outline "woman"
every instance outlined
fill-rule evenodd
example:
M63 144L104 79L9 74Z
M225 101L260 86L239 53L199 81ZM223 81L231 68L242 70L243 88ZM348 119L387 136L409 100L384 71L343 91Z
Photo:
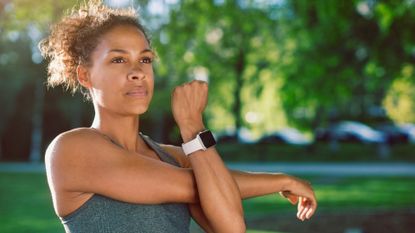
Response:
M83 89L94 105L95 115L91 128L79 128L63 133L55 138L46 151L46 165L48 181L56 214L60 217L66 232L189 232L190 216L207 232L245 232L245 226L241 199L284 191L291 202L298 203L298 218L302 220L310 218L316 210L317 205L313 190L308 182L283 174L256 174L228 170L215 149L210 132L206 130L201 116L207 103L208 88L205 82L195 81L176 87L172 95L172 112L184 142L183 147L158 144L140 133L139 116L147 110L152 97L154 84L152 63L154 56L149 40L133 9L117 10L106 7L101 2L92 1L65 17L53 27L50 36L40 43L41 54L50 59L48 84L52 86L62 84L71 90Z

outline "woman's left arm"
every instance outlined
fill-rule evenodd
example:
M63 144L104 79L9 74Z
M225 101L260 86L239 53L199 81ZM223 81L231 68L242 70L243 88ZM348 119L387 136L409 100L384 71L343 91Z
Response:
M313 190L309 182L296 177L281 173L248 172L233 170L229 170L232 176L236 182L240 191L241 198L243 199L281 192L284 192L284 197L289 198L290 202L295 202L293 195L310 199L311 204L315 211L317 204ZM191 165L187 156L185 156L181 148L176 146L168 145L162 145L161 143L162 148L175 158L183 168L191 168Z
M261 196L269 194L276 193L283 191L287 191L287 187L291 178L291 177L281 173L265 173L249 172L234 170L230 170L233 177L237 183L241 193L241 197L244 199L248 198Z
M259 173L230 170L232 176L238 185L242 199L261 196L274 193L284 193L284 196L293 204L298 204L297 217L301 220L309 219L315 212L317 207L317 203L314 192L309 182L303 180L296 177L280 173ZM170 154L176 158L183 167L191 168L190 163L180 147L165 145L161 146ZM206 232L211 232L207 220L203 217L204 215L198 204L191 204L190 208L193 218L203 227Z
M283 192L285 197L293 204L298 204L297 213L297 218L303 221L310 218L314 214L317 207L317 202L313 190L308 182L295 177L280 173L254 173L231 170L230 171L238 186L241 193L241 198L244 199L261 196L274 193ZM195 204L189 204L190 211L193 218L207 233L214 233L202 209L198 203Z
M230 171L239 188L243 199L275 193L279 193L286 198L293 204L298 204L297 218L303 221L310 218L315 212L317 208L317 202L314 191L309 182L296 177L280 173L254 173L238 171Z

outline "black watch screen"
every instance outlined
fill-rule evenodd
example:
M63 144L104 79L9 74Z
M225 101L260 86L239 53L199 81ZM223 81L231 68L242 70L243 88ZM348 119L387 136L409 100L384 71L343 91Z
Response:
M203 143L206 149L207 148L208 148L215 145L216 143L215 139L214 139L213 135L210 130L208 130L201 132L199 135L199 136Z

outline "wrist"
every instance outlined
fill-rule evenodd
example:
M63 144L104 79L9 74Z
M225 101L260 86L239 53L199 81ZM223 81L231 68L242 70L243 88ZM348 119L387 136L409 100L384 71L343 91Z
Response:
M216 142L213 135L210 130L202 130L204 131L199 131L196 136L196 137L186 142L186 141L182 144L182 148L185 155L190 155L195 152L201 150L205 151L209 148L217 144L216 143Z
M291 190L291 189L293 182L292 176L285 174L279 174L283 177L281 178L282 182L281 191L287 191Z
M197 134L205 129L205 127L203 123L198 123L194 124L186 124L185 126L181 127L179 127L181 136L183 140L184 143L189 141L195 138Z

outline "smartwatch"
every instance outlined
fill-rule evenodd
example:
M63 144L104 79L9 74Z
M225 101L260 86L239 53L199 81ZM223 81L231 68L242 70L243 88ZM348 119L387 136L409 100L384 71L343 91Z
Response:
M182 144L182 148L185 154L188 155L196 151L201 150L205 151L208 148L217 144L210 130L205 130L203 131L198 133L196 137L192 140L188 142Z

